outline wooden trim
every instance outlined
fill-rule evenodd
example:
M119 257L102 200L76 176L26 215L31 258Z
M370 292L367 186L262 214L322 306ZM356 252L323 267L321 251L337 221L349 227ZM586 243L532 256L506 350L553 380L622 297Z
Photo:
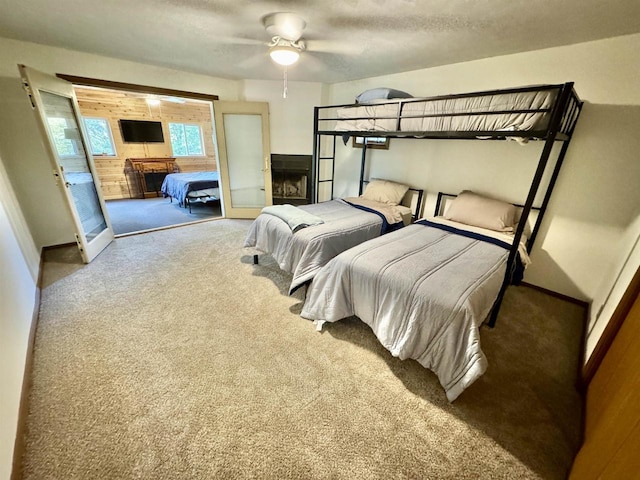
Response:
M23 477L22 462L25 451L25 444L28 428L28 419L30 403L30 392L32 384L33 354L40 310L41 293L43 278L44 250L49 247L44 247L41 251L37 283L36 288L34 310L30 327L26 355L18 416L18 420L14 445L12 464L11 480L19 480Z
M188 98L209 101L219 100L218 95L207 94L150 86L111 81L84 77L70 75L58 73L57 77L77 85L91 86L111 89L154 94Z
M582 380L585 386L588 386L599 367L629 312L640 292L640 267L634 275L620 301L616 307L600 338L582 371Z
M588 308L589 306L589 302L582 300L577 299L554 291L546 289L546 288L531 284L523 281L520 285L540 291L549 295L569 302L583 307Z

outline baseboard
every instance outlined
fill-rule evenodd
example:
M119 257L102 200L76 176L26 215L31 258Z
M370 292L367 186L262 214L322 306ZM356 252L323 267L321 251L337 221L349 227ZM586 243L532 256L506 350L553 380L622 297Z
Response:
M17 424L12 461L12 465L11 480L20 480L23 476L22 461L25 451L25 443L27 432L29 409L29 401L32 382L33 360L33 353L40 309L43 270L44 256L44 248L41 252L35 296L34 310L30 327L26 353L25 366L24 370Z
M71 247L71 246L75 246L78 244L75 242L70 242L66 243L47 246L42 247L41 257L41 261L40 265L42 268L42 263L43 263L42 259L44 255L44 253L48 250Z
M528 283L523 281L520 285L540 291L549 295L578 305L588 309L589 307L589 302L582 300L577 299L539 286Z

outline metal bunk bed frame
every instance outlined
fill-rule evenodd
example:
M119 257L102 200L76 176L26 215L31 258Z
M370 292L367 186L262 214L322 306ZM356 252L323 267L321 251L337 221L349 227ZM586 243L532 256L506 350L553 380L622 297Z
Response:
M312 172L313 200L317 202L319 186L324 183L331 182L331 200L333 197L333 177L335 169L336 147L336 137L346 136L435 139L505 140L509 137L517 137L545 141L514 236L513 244L509 252L505 277L489 318L488 327L494 327L505 291L510 283L514 271L518 247L542 180L555 142L561 141L562 145L541 204L532 233L527 242L527 251L531 252L577 122L583 103L577 95L573 87L573 81L562 84L548 85L497 90L414 99L404 99L393 103L400 103L397 116L391 117L377 116L376 119L395 119L397 130L392 132L384 131L339 131L320 129L321 122L338 121L342 118L321 118L321 112L327 109L355 106L351 104L314 107L313 167ZM548 108L454 113L438 113L422 115L402 115L402 107L404 103L431 101L526 92L534 92L558 89L558 92L552 106ZM442 131L430 132L400 131L401 119L406 118L416 118L485 115L493 115L513 113L546 113L550 113L546 129L525 131ZM365 140L362 147L359 192L361 196L366 163L367 145ZM331 178L320 179L321 163L331 161ZM333 137L329 155L321 156L323 137ZM358 117L351 120L362 120L370 117Z

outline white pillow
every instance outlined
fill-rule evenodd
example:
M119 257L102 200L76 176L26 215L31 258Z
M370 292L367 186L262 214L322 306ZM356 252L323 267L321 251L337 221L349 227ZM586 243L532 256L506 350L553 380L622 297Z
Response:
M470 191L463 191L453 200L444 216L447 219L474 226L502 232L513 232L513 227L516 222L517 212L517 208L512 204L498 200L485 197Z
M363 92L356 96L356 103L362 104L363 103L367 103L379 99L409 98L412 98L412 95L408 93L402 91L389 88L374 88Z
M367 185L363 194L362 193L362 198L392 205L399 205L409 188L407 185L402 184L391 181L379 179L372 179Z

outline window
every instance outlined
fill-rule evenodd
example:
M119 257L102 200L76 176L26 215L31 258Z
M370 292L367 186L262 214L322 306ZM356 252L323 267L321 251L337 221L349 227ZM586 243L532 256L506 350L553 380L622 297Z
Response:
M47 117L47 121L52 139L53 139L58 155L62 157L78 155L78 151L73 137L70 133L70 129L66 119L62 117Z
M88 133L91 150L93 155L114 156L116 155L111 128L106 118L84 118L85 127Z
M172 146L173 156L204 156L204 148L202 140L202 132L201 127L197 125L178 123L169 123L170 138Z

